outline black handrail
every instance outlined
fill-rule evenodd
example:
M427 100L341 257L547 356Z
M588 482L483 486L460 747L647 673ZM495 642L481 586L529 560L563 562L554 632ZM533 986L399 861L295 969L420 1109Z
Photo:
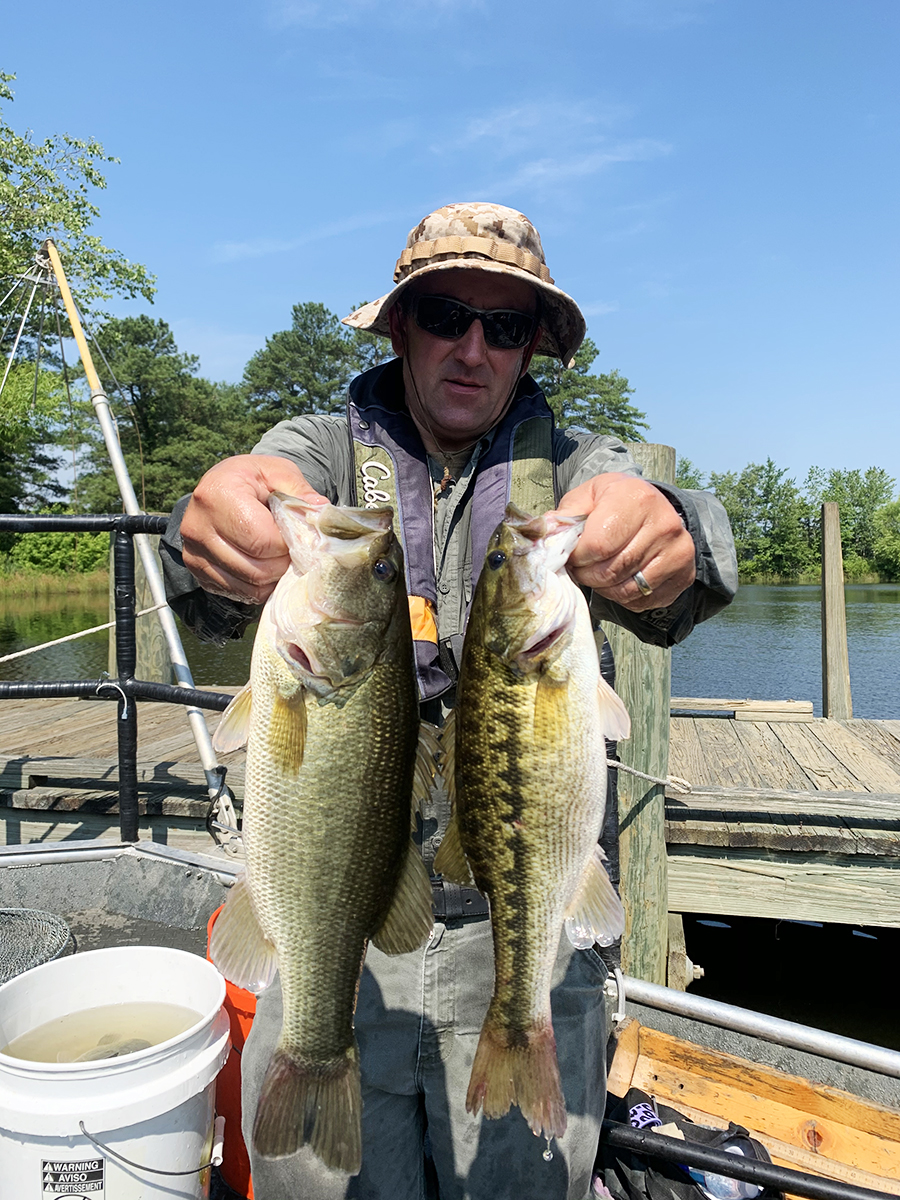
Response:
M603 1123L601 1138L611 1147L659 1159L686 1167L690 1166L779 1191L818 1200L887 1200L891 1194L773 1164L732 1155L721 1149L660 1134L651 1129L639 1129L606 1119Z
M139 821L137 777L137 707L135 701L139 699L188 705L222 711L233 698L228 694L135 679L136 659L136 595L133 536L138 533L159 534L165 531L168 517L143 515L51 515L29 516L0 514L0 529L18 532L110 532L114 534L113 559L116 631L116 679L22 682L0 681L0 699L59 698L87 697L118 701L117 733L120 835L122 841L137 842Z

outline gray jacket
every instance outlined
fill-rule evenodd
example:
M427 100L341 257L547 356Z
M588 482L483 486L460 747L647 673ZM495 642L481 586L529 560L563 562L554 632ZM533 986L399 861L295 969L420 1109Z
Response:
M668 647L685 639L697 622L707 619L730 602L737 589L737 570L733 540L725 510L712 494L655 483L680 513L696 547L696 581L669 606L637 614L594 593L590 607L597 622L610 620L631 630L645 642ZM494 436L490 431L474 447L471 458L453 485L437 495L434 527L440 637L461 640L472 589L472 569L470 543L471 501L478 464ZM297 464L311 487L337 504L349 504L354 494L354 462L346 416L300 416L280 423L264 435L252 452L283 457ZM205 593L181 561L180 522L188 500L186 496L176 507L160 547L170 604L199 638L221 644L238 637L258 615L259 608ZM553 454L560 496L596 475L614 471L640 477L641 470L619 439L568 429L553 432ZM379 369L354 379L350 392L358 403ZM537 389L527 375L519 388ZM444 467L431 463L436 483Z

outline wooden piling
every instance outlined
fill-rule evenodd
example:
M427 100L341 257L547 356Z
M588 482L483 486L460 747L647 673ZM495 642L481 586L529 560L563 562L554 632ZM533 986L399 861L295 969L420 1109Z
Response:
M664 788L620 771L618 781L620 833L620 886L626 914L626 927L622 950L623 969L627 974L658 984L666 985L668 936L668 899ZM644 643L622 627L609 623L603 626L613 650L616 666L616 688L630 714L632 725L631 739L619 743L618 752L623 764L664 780L668 770L669 712L671 688L671 651ZM675 480L676 454L671 446L633 442L628 448L648 479L671 483Z
M822 647L822 704L824 717L839 720L852 719L852 701L850 680L839 507L837 503L827 502L822 504L821 535L822 565L821 611Z

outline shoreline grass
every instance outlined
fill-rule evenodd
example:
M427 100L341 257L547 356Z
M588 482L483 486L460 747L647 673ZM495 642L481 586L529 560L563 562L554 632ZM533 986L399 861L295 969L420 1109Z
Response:
M756 574L745 574L739 573L739 584L780 585L821 585L821 571L816 571L793 576L760 573ZM844 582L847 586L863 584L897 583L897 582L877 573L866 573L856 576L850 576L845 573Z
M97 596L109 594L109 571L103 568L92 572L63 574L19 571L21 572L0 573L0 599L58 595L63 596Z

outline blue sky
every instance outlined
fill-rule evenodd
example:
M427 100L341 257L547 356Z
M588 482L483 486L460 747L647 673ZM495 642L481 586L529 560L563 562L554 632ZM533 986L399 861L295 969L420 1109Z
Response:
M122 165L110 167L98 231L107 242L157 273L159 290L152 311L172 324L181 349L199 355L205 375L237 380L249 355L289 322L292 303L318 299L340 314L386 291L407 232L427 211L453 200L492 199L520 208L536 222L554 279L581 303L600 354L596 369L626 373L651 424L649 439L670 443L704 470L730 470L770 456L799 480L809 467L883 467L900 477L898 189L900 2L889 0L446 0L193 0L139 5L49 0L39 11L5 6L0 68L19 75L7 117L18 130L98 137Z

